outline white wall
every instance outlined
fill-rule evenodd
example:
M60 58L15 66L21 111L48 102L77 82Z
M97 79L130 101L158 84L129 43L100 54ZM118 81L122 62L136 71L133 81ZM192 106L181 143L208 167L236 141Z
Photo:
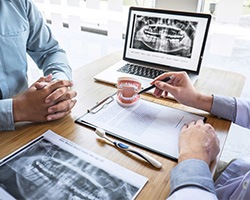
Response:
M173 10L191 11L196 12L196 11L201 12L203 9L204 4L204 0L155 0L155 4L156 8L161 8Z

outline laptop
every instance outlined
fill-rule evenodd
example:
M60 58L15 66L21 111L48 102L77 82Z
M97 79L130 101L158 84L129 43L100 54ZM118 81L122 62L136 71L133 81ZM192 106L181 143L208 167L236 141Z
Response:
M108 68L95 76L94 75L94 80L116 85L118 77L133 77L140 81L143 88L150 86L151 81L162 73L169 71L186 71L193 83L197 80L200 71L206 42L211 19L211 15L202 13L197 13L150 8L130 7L128 15L128 21L123 52L123 59Z

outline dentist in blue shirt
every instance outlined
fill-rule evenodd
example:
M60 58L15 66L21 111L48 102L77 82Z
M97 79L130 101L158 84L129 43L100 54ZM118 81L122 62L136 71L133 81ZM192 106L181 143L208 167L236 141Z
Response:
M0 3L0 130L15 130L15 122L25 121L38 122L42 122L60 119L70 113L76 102L75 98L76 92L71 90L72 84L72 76L70 67L64 50L60 48L59 44L54 38L50 30L45 24L41 14L31 0L1 0ZM43 70L44 76L39 78L34 84L28 87L27 67L28 69L27 58L27 53L32 58L40 69Z
M173 200L181 199L190 200L201 199L210 200L237 200L241 199L250 200L250 157L248 156L234 159L226 165L216 174L214 182L209 166L219 153L220 147L219 141L215 131L211 125L200 121L193 121L188 124L184 125L180 133L179 140L179 150L178 165L173 168L171 172L171 194L167 200ZM166 97L168 93L172 94L179 103L202 110L206 111L213 115L230 121L243 127L250 129L250 99L217 95L213 94L209 95L197 91L191 82L186 72L169 72L161 75L152 82L156 87L154 94L157 98L161 96ZM167 83L158 81L170 76L174 77Z

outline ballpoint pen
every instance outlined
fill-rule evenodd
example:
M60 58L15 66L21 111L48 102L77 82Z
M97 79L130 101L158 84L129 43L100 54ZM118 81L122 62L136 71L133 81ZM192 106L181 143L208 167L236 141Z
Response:
M155 85L152 85L148 87L143 89L139 92L137 93L140 94L144 93L156 87ZM160 81L167 82L172 79L174 78L173 74L172 76L167 77L161 80L158 81Z
M104 130L100 128L96 128L95 132L98 136L107 140L113 144L120 149L127 151L128 151L135 154L139 156L148 162L152 165L157 168L161 168L162 166L162 164L158 161L149 155L147 154L134 149L127 145L123 143L111 140L110 138L106 136L106 134Z

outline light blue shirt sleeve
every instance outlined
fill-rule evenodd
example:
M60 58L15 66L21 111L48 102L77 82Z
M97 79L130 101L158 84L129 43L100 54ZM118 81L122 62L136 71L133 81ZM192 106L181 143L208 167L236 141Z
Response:
M41 14L35 5L30 0L26 0L26 10L29 22L29 28L30 26L29 34L27 42L27 52L31 57L37 64L39 68L43 70L44 75L53 74L53 79L66 80L72 80L71 73L71 69L68 62L65 51L60 47L58 41L54 38L52 33L48 26L44 22L43 18Z
M220 118L226 119L233 122L235 121L236 113L236 99L233 97L228 97L216 95L213 95L213 100L212 107L210 112L211 114L216 116Z
M5 100L0 100L0 130L14 130L15 127L14 126L13 114L12 109L12 99L3 99Z
M184 161L180 163L174 168L172 169L171 174L171 186L170 195L174 193L179 191L181 189L189 187L196 187L197 189L201 189L206 191L215 195L215 191L214 184L211 173L209 167L204 161L196 159L190 159Z
M248 99L240 98L236 98L237 109L236 113L235 122L234 120L235 124L241 125L239 126L245 127L250 129L250 100Z
M213 99L212 107L210 112L211 114L221 118L226 119L235 123L243 127L250 128L250 100L248 99L242 98L228 97L216 95L215 96L214 94Z

